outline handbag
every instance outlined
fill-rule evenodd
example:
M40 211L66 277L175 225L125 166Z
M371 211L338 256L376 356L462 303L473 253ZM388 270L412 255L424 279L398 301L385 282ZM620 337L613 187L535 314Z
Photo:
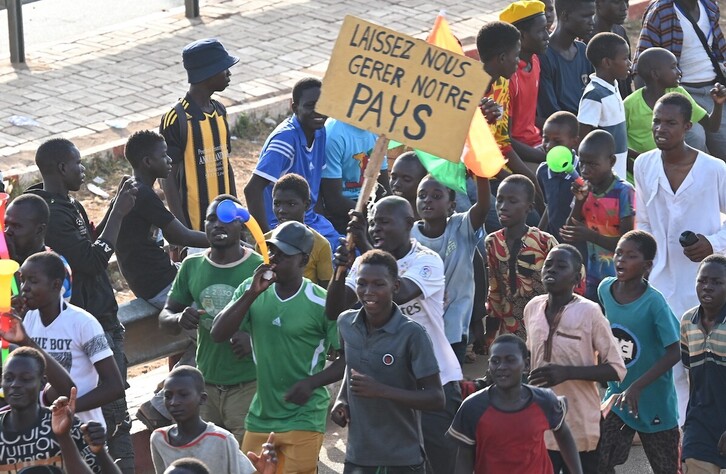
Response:
M707 54L711 62L716 75L716 81L726 86L726 67L718 62L717 57L697 23L688 10L683 6L679 0L675 0L674 3L681 13L686 17L693 27Z

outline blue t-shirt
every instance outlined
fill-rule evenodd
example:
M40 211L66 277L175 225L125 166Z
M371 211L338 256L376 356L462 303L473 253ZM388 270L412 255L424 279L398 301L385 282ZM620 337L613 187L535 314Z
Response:
M376 142L377 137L374 133L364 130L334 119L328 119L325 125L326 133L326 165L321 178L342 179L342 193L344 197L353 200L357 200L363 184L363 175ZM386 170L388 166L387 160L384 159L380 170Z
M594 72L594 68L585 56L586 45L579 41L574 41L577 51L573 60L568 60L563 57L550 46L546 50L545 54L539 55L541 69L538 99L538 116L546 118L558 111L565 110L577 115L579 103L585 87L589 80L589 75Z
M259 160L253 173L271 182L265 189L264 194L265 208L270 229L276 227L278 223L272 208L272 192L273 184L284 175L290 173L296 173L305 178L310 187L311 204L305 215L305 223L327 238L333 247L337 248L339 235L328 220L313 210L318 198L322 174L325 168L326 128L321 128L316 131L314 141L311 147L307 147L307 139L300 123L294 114L282 122L269 136L263 145Z
M571 191L571 187L574 180L579 175L577 172L571 173L560 173L554 172L548 167L546 163L541 163L538 167L536 173L537 180L543 192L548 216L548 225L546 229L541 229L551 234L560 242L562 241L559 231L566 222L572 209L573 195ZM575 165L577 168L577 157L575 157Z
M610 290L617 278L609 277L603 280L598 289L598 294L604 308L605 315L610 323L613 335L616 339L627 369L626 378L621 382L608 382L608 388L603 399L624 391L665 355L666 347L680 341L680 330L678 321L662 294L650 285L641 297L629 304L620 304L614 298ZM623 410L613 405L612 410L630 427L639 432L652 433L668 430L678 426L678 417L677 402L672 370L669 370L643 389L638 404L638 419L629 413L627 407Z

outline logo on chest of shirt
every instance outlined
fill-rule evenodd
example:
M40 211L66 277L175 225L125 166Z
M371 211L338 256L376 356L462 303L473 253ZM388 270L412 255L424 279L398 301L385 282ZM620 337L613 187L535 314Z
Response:
M273 320L272 323L272 324L276 326L281 327L281 319L279 316Z
M392 354L388 353L382 357L382 361L384 365L389 366L391 366L395 361L395 359Z
M612 332L615 339L620 350L621 357L623 358L626 368L630 368L638 359L640 354L640 343L637 337L627 328L616 324L612 326Z

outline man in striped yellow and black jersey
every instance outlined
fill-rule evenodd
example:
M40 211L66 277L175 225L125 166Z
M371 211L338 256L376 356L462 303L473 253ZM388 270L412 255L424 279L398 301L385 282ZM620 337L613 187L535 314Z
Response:
M186 226L195 230L203 230L205 212L210 202L220 194L236 194L233 171L229 162L230 136L225 107L211 97L213 93L223 91L229 84L231 75L229 68L240 60L230 55L217 39L203 39L191 43L184 48L182 55L190 86L186 95L161 119L160 132L165 138L168 148L168 154L172 159L172 171L163 184L168 205L173 214Z

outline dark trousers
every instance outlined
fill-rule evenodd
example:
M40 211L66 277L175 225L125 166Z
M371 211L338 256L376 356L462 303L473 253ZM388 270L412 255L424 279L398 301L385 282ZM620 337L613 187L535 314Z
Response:
M425 462L417 465L403 466L361 466L345 461L343 474L422 474L426 474Z
M133 474L135 470L135 464L133 446L130 434L131 424L131 419L128 413L125 396L101 407L107 425L108 449L110 454L123 474ZM127 373L127 363L124 351L124 327L119 324L118 328L105 332L106 338L113 353L113 356L121 374L125 388L129 388L126 381Z
M444 385L445 403L444 411L421 411L421 420L424 443L427 460L428 472L432 474L450 474L454 472L458 446L453 440L445 436L462 401L460 384L457 380Z
M584 474L596 474L598 466L598 455L597 451L590 451L586 452L579 452L579 456ZM547 450L553 465L553 472L556 474L570 474L570 473L565 464L563 457L559 451Z

